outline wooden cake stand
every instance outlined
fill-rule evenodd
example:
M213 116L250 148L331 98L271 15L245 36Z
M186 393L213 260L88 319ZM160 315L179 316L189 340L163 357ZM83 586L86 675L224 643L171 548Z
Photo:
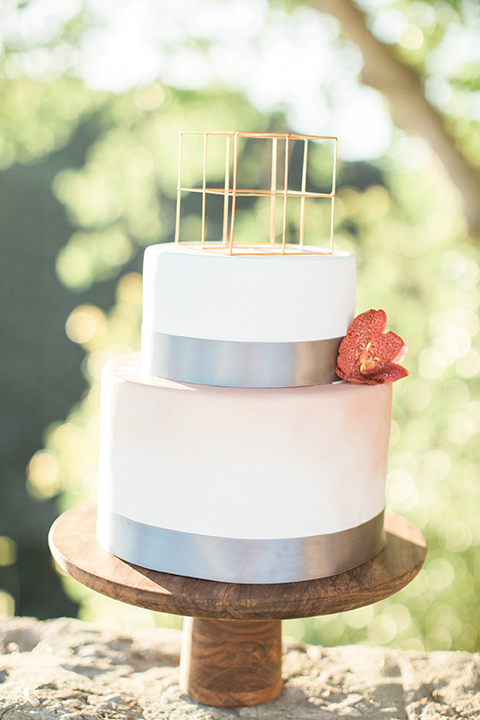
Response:
M426 556L426 542L421 532L404 519L391 513L386 514L386 548L373 559L354 569L331 577L294 583L259 585L233 584L190 578L148 570L118 559L100 546L96 538L96 505L88 504L65 512L52 526L49 537L50 547L55 560L65 572L89 588L115 599L152 610L188 616L184 627L180 685L183 691L196 701L220 707L252 706L273 700L282 690L281 663L281 620L331 614L364 606L388 597L407 585L420 571Z

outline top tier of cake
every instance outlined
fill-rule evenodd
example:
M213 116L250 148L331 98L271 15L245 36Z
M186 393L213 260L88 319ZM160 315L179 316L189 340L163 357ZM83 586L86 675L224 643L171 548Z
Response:
M245 387L283 387L318 384L335 380L335 365L338 346L354 316L356 279L355 257L337 250L332 255L320 255L306 249L301 255L226 255L176 243L149 246L145 253L142 340L142 367L146 372L172 380L213 385Z

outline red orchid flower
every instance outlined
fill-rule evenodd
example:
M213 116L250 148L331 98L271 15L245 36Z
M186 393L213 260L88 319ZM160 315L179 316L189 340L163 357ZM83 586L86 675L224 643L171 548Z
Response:
M385 311L372 309L357 316L353 321L340 345L336 372L339 377L350 382L358 383L375 384L387 382L393 382L409 374L407 370L398 364L404 357L408 349L401 337L392 332L385 333L387 317Z

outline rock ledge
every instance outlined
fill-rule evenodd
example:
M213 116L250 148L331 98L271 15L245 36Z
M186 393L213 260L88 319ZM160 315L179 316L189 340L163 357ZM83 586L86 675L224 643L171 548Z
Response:
M322 648L286 641L284 663L285 690L276 701L253 708L231 709L212 708L192 701L179 690L178 673L181 631L158 628L130 634L119 634L110 629L66 618L41 622L32 618L0 619L0 720L134 720L139 717L148 720L219 720L223 718L254 718L258 720L325 720L337 718L364 718L379 720L438 720L442 718L480 719L480 655L463 652L409 652L365 646L341 646L337 648Z

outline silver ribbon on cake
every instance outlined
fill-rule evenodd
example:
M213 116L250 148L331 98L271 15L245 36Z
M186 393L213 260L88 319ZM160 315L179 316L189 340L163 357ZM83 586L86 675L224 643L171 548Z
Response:
M302 342L250 342L215 340L180 336L150 331L142 334L142 367L145 372L167 379L179 382L228 387L255 388L294 387L330 383L338 379L335 372L338 350L342 337Z
M296 582L334 575L356 567L371 559L381 551L385 544L384 529L384 511L365 523L339 532L307 537L280 539L250 539L226 538L196 534L151 526L122 516L106 509L100 509L97 534L99 541L109 552L128 562L156 571L222 582L261 584Z

